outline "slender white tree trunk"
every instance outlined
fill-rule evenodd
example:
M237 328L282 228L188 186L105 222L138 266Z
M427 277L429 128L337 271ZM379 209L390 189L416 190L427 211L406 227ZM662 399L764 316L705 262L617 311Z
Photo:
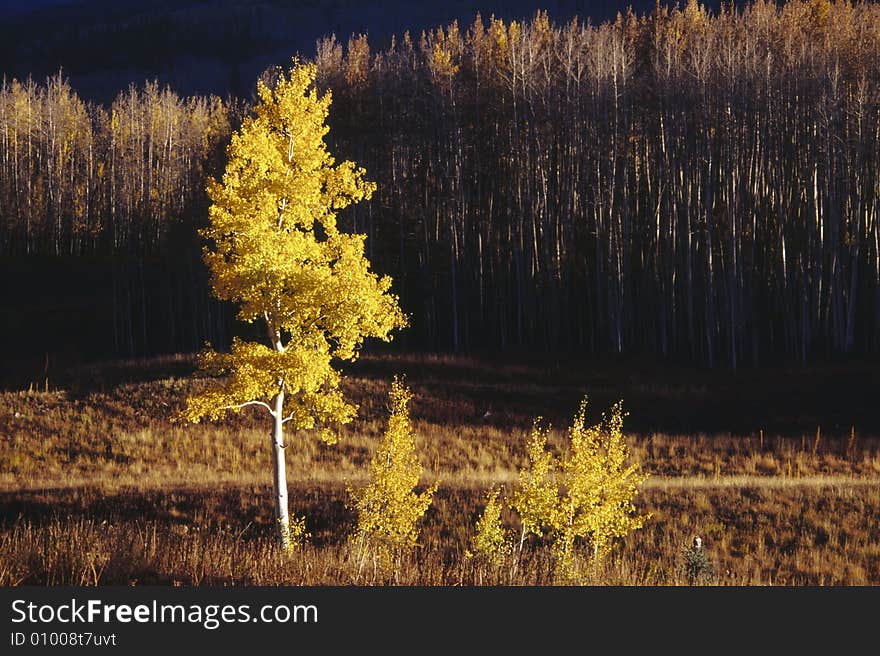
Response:
M283 431L283 412L284 392L280 391L274 400L272 446L274 480L275 518L282 549L288 549L290 545L290 535L288 505L288 496Z

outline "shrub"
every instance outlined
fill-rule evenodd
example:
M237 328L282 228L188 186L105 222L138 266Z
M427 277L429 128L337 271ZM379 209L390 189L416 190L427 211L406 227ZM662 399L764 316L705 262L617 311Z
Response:
M531 534L540 537L558 525L558 485L555 479L556 461L552 453L547 450L547 439L550 427L542 428L538 417L535 421L527 443L527 463L519 472L519 483L514 492L511 506L519 516L521 525L519 542L517 550L520 555L526 540Z
M486 505L476 524L476 532L471 542L472 552L467 552L468 556L476 558L480 564L484 564L494 569L500 567L511 553L510 537L502 522L501 515L503 508L503 501L499 500L501 489L493 486L486 494Z
M703 547L701 538L697 537L692 544L682 550L681 559L681 572L690 585L710 584L714 582L715 578L715 571L707 556Z
M412 394L396 376L390 390L391 413L388 426L370 463L370 481L365 487L350 491L358 518L358 525L352 540L356 557L359 578L368 557L372 556L375 575L383 576L398 569L401 557L416 546L419 533L419 523L431 503L433 495L437 488L436 484L420 493L414 492L423 470L416 453L414 435L408 408Z
M568 440L562 454L557 458L547 450L548 429L541 429L536 421L527 446L527 463L521 471L511 506L519 515L521 522L519 554L529 534L547 537L552 543L558 578L568 582L579 582L582 578L579 546L583 543L589 544L592 564L596 565L609 551L614 538L621 538L641 526L650 515L638 515L633 501L647 475L640 472L638 463L628 464L631 459L622 430L624 414L621 403L615 404L601 423L589 427L586 422L587 399L584 399L568 431Z

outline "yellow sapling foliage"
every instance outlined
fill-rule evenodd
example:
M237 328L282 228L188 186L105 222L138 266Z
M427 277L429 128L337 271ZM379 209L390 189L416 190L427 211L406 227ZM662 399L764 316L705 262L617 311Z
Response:
M547 439L550 429L541 427L541 417L534 422L527 445L527 463L519 472L519 482L514 492L511 507L516 510L521 522L521 531L519 548L521 552L526 538L532 534L541 537L545 530L552 529L557 525L558 485L555 479L556 464L552 453L547 450Z
M312 537L310 532L306 530L305 517L301 516L294 516L291 520L287 529L289 533L290 548L301 546L309 541Z
M560 580L580 581L578 543L584 540L590 546L594 565L607 554L614 538L623 537L631 531L640 528L650 515L638 515L634 503L639 487L647 477L631 459L622 429L624 414L621 403L615 404L601 423L589 427L586 422L587 399L583 399L568 432L567 444L558 458L546 447L549 428L542 429L536 419L527 446L527 464L521 469L511 505L521 519L520 553L529 534L547 538L551 541Z
M623 537L633 530L640 528L649 516L637 514L633 501L642 482L647 478L647 474L640 472L638 464L629 464L630 454L622 431L624 414L621 402L616 403L600 424L587 427L586 420L587 400L584 398L568 432L568 448L561 461L561 483L565 492L560 499L557 536L554 544L559 572L569 577L576 575L575 544L578 538L588 539L595 563L609 551L613 538Z
M503 503L499 500L500 488L494 487L488 491L486 498L486 505L483 512L476 523L476 531L472 541L473 555L483 559L490 564L496 566L501 565L510 552L510 540L507 531L504 527L501 518Z
M350 491L355 501L354 505L358 516L358 525L354 540L361 565L368 551L372 551L383 567L392 566L402 553L416 546L420 530L419 523L431 503L437 483L420 493L414 492L424 471L418 459L408 407L412 394L396 376L390 391L391 413L387 428L370 463L370 480L365 487Z

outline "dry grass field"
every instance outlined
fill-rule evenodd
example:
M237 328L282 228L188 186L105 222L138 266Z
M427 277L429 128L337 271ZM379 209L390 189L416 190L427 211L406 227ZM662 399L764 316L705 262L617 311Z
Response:
M346 391L360 406L357 420L342 430L340 443L329 447L310 434L290 435L287 451L292 513L305 516L311 539L291 557L278 552L273 539L267 416L250 409L223 423L190 425L175 420L185 394L200 382L192 380L193 361L183 356L70 369L61 374L8 386L0 395L0 585L30 584L297 585L401 584L406 585L548 585L557 583L548 545L530 543L521 560L492 567L465 556L488 488L499 483L512 492L532 421L539 415L554 426L550 443L558 445L581 397L587 394L595 418L620 398L629 414L624 425L632 455L650 475L636 501L639 511L653 514L643 527L619 542L586 582L598 585L689 585L683 566L683 552L695 535L701 535L712 576L699 582L721 585L880 585L880 413L875 402L879 385L876 364L854 364L801 369L703 373L684 370L569 362L555 365L433 356L367 354L347 371ZM414 394L411 412L426 483L441 485L425 518L418 547L391 578L356 572L345 539L357 523L346 486L363 483L371 453L387 421L386 394L394 373L404 373Z

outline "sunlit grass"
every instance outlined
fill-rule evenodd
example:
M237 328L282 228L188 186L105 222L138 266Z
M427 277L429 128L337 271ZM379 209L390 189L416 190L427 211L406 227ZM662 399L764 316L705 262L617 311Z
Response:
M35 493L21 497L16 504L23 516L7 524L0 536L0 584L54 585L159 584L201 585L349 585L357 579L343 538L356 524L342 485L326 484L292 488L292 504L305 515L313 540L289 557L277 550L267 503L269 486L216 486L149 492L128 489L109 496L105 491L86 488L72 494ZM872 585L880 583L880 527L866 519L880 515L880 486L860 486L832 485L769 488L743 487L646 487L638 505L655 513L650 522L617 545L591 583L614 585L686 585L681 569L681 551L695 535L701 535L718 585ZM514 571L511 566L488 570L464 557L483 498L482 489L464 487L440 490L423 527L420 545L402 567L397 583L419 585L468 585L483 584L546 585L555 583L549 549L537 544L527 549L524 561Z
M137 362L96 370L88 383L0 393L0 491L3 513L0 535L0 584L261 584L345 585L354 582L343 540L355 522L345 486L365 481L368 461L387 422L386 396L393 372L404 368L414 395L411 411L425 484L441 484L426 518L420 545L395 581L420 585L551 584L553 567L546 545L534 544L523 563L490 571L465 556L487 488L499 482L510 492L523 461L525 438L537 414L553 422L549 445L562 444L562 431L585 387L573 375L518 364L482 366L479 362L445 356L367 357L362 368L353 368L345 382L347 393L361 406L357 420L343 428L339 444L329 447L309 433L291 434L287 451L292 513L304 515L314 539L290 559L276 552L271 529L269 422L258 410L248 410L226 422L191 425L176 420L184 395L200 383L185 375L186 360L149 364L151 375L138 377ZM616 545L611 557L593 576L597 584L686 585L680 566L682 549L701 534L721 585L880 585L880 529L868 518L880 516L880 436L861 433L858 416L835 432L815 430L727 433L626 430L631 451L650 475L638 499L639 510L653 512L650 522ZM627 408L633 416L674 400L680 389L702 390L702 383L671 387L640 381L641 394ZM612 394L593 381L599 400L590 405L596 417L607 408L601 401Z

